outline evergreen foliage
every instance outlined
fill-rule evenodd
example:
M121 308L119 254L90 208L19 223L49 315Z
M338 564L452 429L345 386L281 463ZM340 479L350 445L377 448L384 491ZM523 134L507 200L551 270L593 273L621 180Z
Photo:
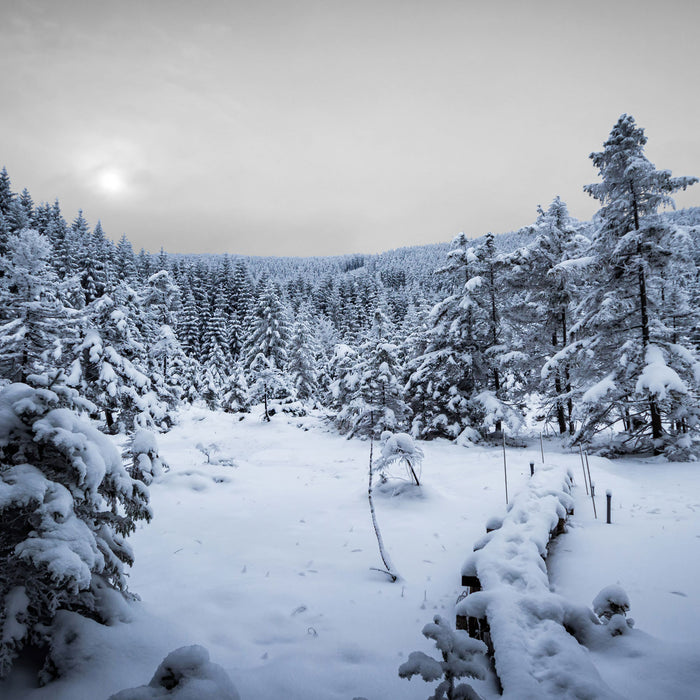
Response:
M0 516L4 525L0 537L0 676L6 675L19 651L27 644L42 648L50 641L50 624L59 610L69 610L104 623L109 616L109 590L127 593L124 565L133 564L133 554L126 540L138 520L151 518L146 486L128 475L113 444L79 414L94 408L74 391L57 382L57 375L30 376L36 387L16 382L0 390ZM41 676L47 681L53 674L53 663L48 657Z
M133 430L135 426L168 427L179 401L200 402L230 411L244 411L257 402L267 403L266 417L278 409L304 411L303 404L327 411L343 434L378 437L384 430L409 430L414 437L476 441L516 431L527 407L571 440L592 446L608 427L617 435L613 452L656 450L679 459L697 452L700 301L700 210L658 213L675 192L696 182L655 168L645 157L646 136L629 115L621 116L600 152L590 156L602 180L585 188L602 206L592 223L574 221L558 196L530 225L512 233L471 240L461 233L451 244L399 249L375 256L357 255L328 258L248 258L241 256L183 256L134 250L126 236L112 244L98 221L92 232L81 211L68 226L58 203L35 203L27 189L15 194L5 168L0 173L0 385L25 378L32 373L63 370L68 381L95 404L106 431Z

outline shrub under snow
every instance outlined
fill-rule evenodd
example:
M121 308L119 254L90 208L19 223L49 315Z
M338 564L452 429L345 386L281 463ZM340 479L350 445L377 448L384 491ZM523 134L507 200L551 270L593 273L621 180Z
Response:
M240 700L240 696L223 668L219 665L210 662L208 650L198 644L179 648L172 652L162 661L148 685L124 690L111 696L108 700L155 700L161 698L171 698L175 700Z
M427 624L421 631L426 638L434 640L437 648L441 653L442 661L437 660L420 651L410 653L408 661L399 667L399 677L410 679L419 674L426 683L441 680L431 698L451 700L480 700L480 696L466 683L454 684L463 677L485 679L488 665L485 655L488 648L483 642L472 638L463 630L453 630L445 619L438 615L434 619L433 623Z

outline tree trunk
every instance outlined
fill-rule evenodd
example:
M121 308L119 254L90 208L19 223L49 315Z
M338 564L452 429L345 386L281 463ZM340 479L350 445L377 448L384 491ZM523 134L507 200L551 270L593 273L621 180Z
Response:
M648 301L644 268L641 258L642 253L641 242L638 241L637 252L640 257L638 273L643 349L645 353L650 340L648 312ZM658 440L662 438L663 430L661 415L656 399L650 393L649 400L649 405L651 421L652 435L652 440ZM639 218L636 194L632 183L630 181L630 188L632 195L635 230L639 231ZM654 449L655 454L660 451L656 446Z
M398 580L398 575L395 571L387 552L385 550L383 541L377 520L372 495L373 486L372 481L373 472L372 468L373 454L373 440L370 436L369 480L368 478L368 498L372 522L378 544L380 555L385 568L376 570L381 571L387 575L393 583Z
M567 400L568 426L569 432L572 436L575 432L575 427L573 419L573 401L570 395L571 389L569 365L567 361L564 365L564 371L565 387L566 391L569 396ZM566 311L562 308L561 315L562 337L562 347L566 347L569 342L567 327L567 322Z
M650 337L648 311L648 301L644 268L640 260L638 273L640 304L642 337L643 349L645 353L650 341ZM651 422L652 436L652 440L660 440L663 435L663 428L660 410L657 402L653 395L649 394L649 406ZM655 453L659 452L658 448L654 448Z
M495 292L493 263L489 262L489 269L490 298L491 304L491 336L492 346L498 345L498 330L497 325L498 319L497 314ZM500 398L500 378L498 369L495 365L493 368L494 386L496 396ZM496 431L500 432L502 429L502 420L497 420L495 424Z
M564 407L561 399L562 387L561 375L558 367L555 374L555 380L556 408L557 418L560 434L564 434L567 428ZM552 335L552 343L556 353L557 343L556 330Z
M268 405L267 386L265 382L264 384L264 410L265 414L264 415L264 419L268 422L270 421L270 417L268 411Z

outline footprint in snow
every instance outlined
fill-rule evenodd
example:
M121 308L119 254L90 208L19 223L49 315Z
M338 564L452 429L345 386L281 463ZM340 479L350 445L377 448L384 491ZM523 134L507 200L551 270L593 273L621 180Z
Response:
M671 594L686 598L689 597L684 592L678 591L670 591Z

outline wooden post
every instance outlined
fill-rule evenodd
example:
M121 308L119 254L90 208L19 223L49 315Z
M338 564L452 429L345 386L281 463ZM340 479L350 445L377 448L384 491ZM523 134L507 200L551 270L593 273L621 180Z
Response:
M540 438L541 456L542 464L544 464L545 463L543 447L543 439L542 432L540 432Z
M529 464L530 468L530 475L531 477L534 476L534 462L532 459Z
M579 445L580 456L581 460L583 474L585 487L586 491L586 495L589 495L588 482L587 483L586 472L583 454L581 446Z
M607 524L611 524L611 508L612 492L609 490L606 491L607 505Z
M505 429L502 430L503 442L503 456L504 470L505 492L505 496L506 504L508 504L508 492L507 473L506 454L505 433Z
M587 473L588 481L589 485L592 485L590 470L588 456L587 452L585 452L585 460Z

